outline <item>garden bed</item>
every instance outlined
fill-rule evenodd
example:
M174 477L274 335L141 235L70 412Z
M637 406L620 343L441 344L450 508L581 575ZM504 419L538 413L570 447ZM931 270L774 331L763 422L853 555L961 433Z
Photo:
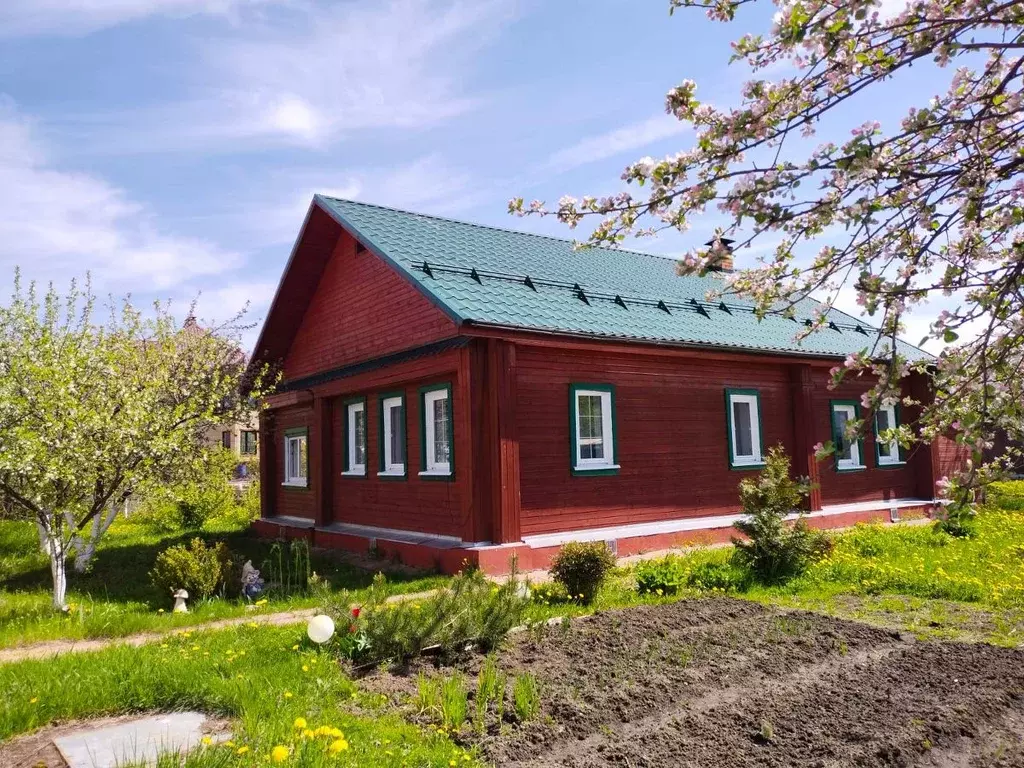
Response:
M456 740L479 746L483 759L501 766L787 766L1024 765L1024 652L985 645L919 642L906 634L804 612L787 612L745 601L713 598L603 612L567 625L533 629L515 636L495 660L511 687L515 676L533 675L540 691L540 710L527 722L521 722L512 703L504 707L500 724L493 702L474 724L475 679L485 660L474 656L456 667L434 669L427 660L407 671L371 674L360 685L383 694L410 719L425 721L435 716L416 701L425 675L449 677L460 671L470 676L467 722L457 729Z

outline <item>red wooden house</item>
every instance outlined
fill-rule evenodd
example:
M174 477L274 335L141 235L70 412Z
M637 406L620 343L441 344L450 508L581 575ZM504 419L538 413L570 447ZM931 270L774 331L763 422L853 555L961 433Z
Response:
M949 441L908 454L869 435L852 444L840 436L844 421L868 415L880 429L914 415L894 409L862 415L860 397L870 384L858 378L830 391L828 370L848 354L879 344L878 331L841 312L831 310L829 327L798 343L796 333L818 306L812 301L800 306L795 319L772 315L759 321L742 300L707 301L707 290L720 284L721 276L677 277L672 260L633 252L601 249L574 251L572 242L316 196L289 260L253 356L255 360L280 364L284 380L259 422L263 517L254 525L265 535L304 536L319 546L382 551L411 564L454 570L466 559L492 571L505 570L513 553L523 568L542 567L567 540L606 540L622 555L688 541L725 539L737 514L737 483L758 469L767 448L780 442L794 459L796 471L817 483L806 512L816 525L835 525L932 507L936 481L957 457ZM835 458L816 463L812 446L837 436L842 444ZM920 399L928 395L925 379L910 377L904 387ZM926 353L904 344L911 358Z

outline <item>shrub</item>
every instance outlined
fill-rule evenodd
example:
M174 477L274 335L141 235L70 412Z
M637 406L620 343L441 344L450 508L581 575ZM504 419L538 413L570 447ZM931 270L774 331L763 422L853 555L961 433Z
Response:
M704 590L734 591L744 589L747 585L749 578L747 571L731 562L718 560L695 561L694 556L686 557L674 554L670 554L662 558L639 562L635 570L638 594L674 595L684 588Z
M550 572L555 581L564 586L570 597L579 599L586 603L592 602L598 590L615 565L615 556L603 541L595 542L569 542L562 547L554 559Z
M522 594L515 572L502 585L493 585L480 570L462 571L443 589L422 601L406 600L389 602L386 580L382 573L375 577L364 602L356 612L351 609L347 593L333 595L322 607L342 627L347 626L354 641L336 642L332 645L336 652L358 663L404 661L430 648L443 657L455 656L472 646L487 651L493 649L524 616L529 599Z
M790 460L780 445L770 450L766 458L765 466L756 479L744 479L739 486L742 508L748 517L734 524L736 528L748 537L746 541L733 538L735 563L748 570L764 583L777 583L802 573L809 563L828 551L828 540L821 533L811 530L801 517L791 527L784 519L791 513L799 510L810 488L806 483L793 480L790 476Z
M181 588L187 590L191 599L210 597L222 583L223 564L231 560L225 543L208 546L200 538L194 538L188 546L182 545L171 546L159 553L150 574L151 582L164 595Z

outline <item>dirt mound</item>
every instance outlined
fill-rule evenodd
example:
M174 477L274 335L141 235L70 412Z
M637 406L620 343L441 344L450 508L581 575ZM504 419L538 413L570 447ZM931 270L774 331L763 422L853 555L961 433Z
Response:
M1024 652L981 645L918 643L898 633L810 613L777 611L749 602L722 598L610 611L560 627L520 634L496 659L508 675L527 672L539 678L542 703L540 718L500 729L495 723L483 734L464 729L461 738L478 744L486 758L500 766L623 766L652 768L681 766L1024 766ZM405 702L415 686L413 676L379 675L363 683L389 694L396 703ZM463 668L473 674L481 663L477 658Z

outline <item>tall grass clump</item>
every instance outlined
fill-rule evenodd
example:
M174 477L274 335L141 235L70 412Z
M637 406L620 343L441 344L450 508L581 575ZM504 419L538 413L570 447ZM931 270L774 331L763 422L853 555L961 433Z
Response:
M540 707L540 698L537 680L534 675L527 673L516 674L513 684L513 703L517 717L522 722L527 722L534 719L538 715Z

